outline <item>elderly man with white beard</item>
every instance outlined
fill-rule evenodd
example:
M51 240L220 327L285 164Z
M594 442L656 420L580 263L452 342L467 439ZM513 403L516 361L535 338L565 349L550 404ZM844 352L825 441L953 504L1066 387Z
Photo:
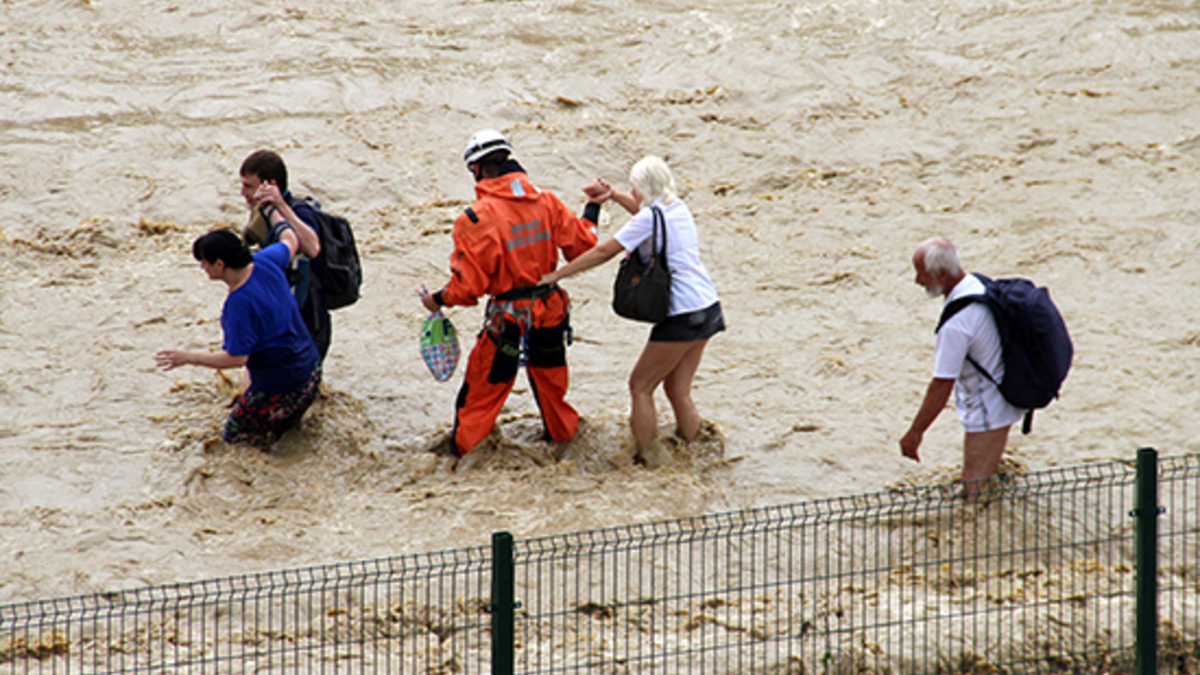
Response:
M900 441L902 455L920 462L918 451L924 434L944 408L953 389L956 412L965 429L963 475L968 501L978 496L982 482L994 474L1004 451L1011 425L1027 412L1011 405L1003 397L996 383L1002 380L1004 371L1001 341L994 318L985 303L969 302L939 323L936 340L934 372L923 401L910 427ZM927 240L917 249L912 258L916 283L924 287L931 298L944 297L944 309L959 299L985 294L985 286L979 278L964 271L955 247L946 239L938 237ZM994 374L995 383L978 369Z

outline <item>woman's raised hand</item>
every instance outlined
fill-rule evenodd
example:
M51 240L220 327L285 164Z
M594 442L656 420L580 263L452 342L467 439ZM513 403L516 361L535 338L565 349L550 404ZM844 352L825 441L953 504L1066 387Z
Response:
M613 193L613 186L602 178L596 178L583 188L584 193L588 196L590 202L601 204L611 198Z

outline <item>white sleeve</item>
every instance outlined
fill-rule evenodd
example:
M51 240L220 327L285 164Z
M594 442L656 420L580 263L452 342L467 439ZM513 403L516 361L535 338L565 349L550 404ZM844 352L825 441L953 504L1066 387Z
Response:
M969 334L961 327L961 323L950 320L937 333L935 347L935 365L933 377L937 379L958 379L967 356L969 345Z
M634 250L652 236L653 216L651 209L644 208L632 217L613 237L628 253Z

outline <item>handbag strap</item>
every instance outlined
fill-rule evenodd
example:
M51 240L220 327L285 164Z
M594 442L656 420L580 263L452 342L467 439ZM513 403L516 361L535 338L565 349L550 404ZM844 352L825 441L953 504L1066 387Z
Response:
M665 216L662 212L661 208L657 206L652 206L653 218L652 251L651 256L656 258L659 254L657 242L657 237L659 225L662 227L663 243L661 251L664 261L666 256L667 238L667 233L665 221Z

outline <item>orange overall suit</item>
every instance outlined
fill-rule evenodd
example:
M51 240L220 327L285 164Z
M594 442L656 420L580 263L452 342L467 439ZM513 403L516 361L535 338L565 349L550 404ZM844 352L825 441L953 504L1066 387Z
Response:
M514 161L508 173L476 182L477 201L456 219L453 234L455 248L451 257L452 279L439 294L441 305L474 306L483 295L489 295L485 323L469 356L464 381L457 397L452 446L464 456L493 431L496 419L514 384L524 348L527 374L542 417L546 437L559 442L569 441L577 430L579 415L565 400L569 379L565 348L569 332L569 297L557 286L536 286L541 276L556 269L560 248L568 262L596 245L595 216L589 210L590 222L577 217L552 193L537 188Z

